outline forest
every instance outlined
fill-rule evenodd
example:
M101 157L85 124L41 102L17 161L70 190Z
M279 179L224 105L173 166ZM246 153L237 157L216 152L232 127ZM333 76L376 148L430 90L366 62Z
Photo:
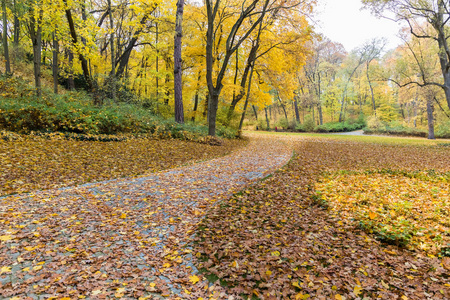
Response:
M448 138L450 134L450 51L448 45L448 27L449 9L446 1L388 1L363 1L366 9L381 17L393 15L405 28L399 33L404 43L393 49L386 49L386 41L382 39L361 41L360 46L348 52L342 45L317 32L314 25L316 2L311 0L221 1L87 1L83 0L39 1L2 0L2 64L0 125L3 129L22 132L39 131L56 131L88 134L128 132L154 133L160 127L176 126L190 131L232 136L237 130L249 129L330 132L363 129L368 133L381 133Z

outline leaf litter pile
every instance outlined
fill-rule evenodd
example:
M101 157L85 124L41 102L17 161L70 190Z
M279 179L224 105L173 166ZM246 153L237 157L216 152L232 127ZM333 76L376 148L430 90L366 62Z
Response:
M210 294L207 280L199 274L193 262L193 248L187 245L192 239L196 226L216 201L229 199L233 193L244 188L254 181L262 178L288 162L292 155L292 150L285 142L262 137L252 139L246 147L237 150L231 155L187 166L128 179L120 179L25 194L12 195L0 198L0 298L15 299L157 299L163 297L171 299L198 299ZM181 145L180 149L190 153L194 151ZM167 151L160 156L172 154ZM222 289L221 298L226 293Z
M227 140L221 148L204 144L174 140L132 139L119 142L84 141L68 140L56 136L49 139L40 137L26 138L14 141L0 141L0 196L37 190L47 189L118 178L141 175L179 166L195 160L200 161L227 154L232 150L241 146L243 142L238 140Z
M292 143L297 156L283 170L222 202L209 211L198 227L194 243L194 250L200 272L215 284L209 288L214 298L221 299L219 289L225 289L230 297L252 299L450 299L450 259L444 247L439 257L435 252L449 239L448 195L449 187L448 173L450 169L449 158L450 148L442 146L361 143L342 138L331 139L306 137L299 141L292 137L286 140ZM394 227L401 233L402 219L426 229L409 250L399 243L382 240L370 228L362 226L360 220L380 220L377 226L386 221L388 216L392 222L384 225ZM409 207L401 202L389 198L408 197ZM384 228L386 234L396 234L395 230ZM430 246L419 248L420 243L431 242ZM315 190L324 188L319 197ZM358 219L359 214L368 218ZM384 187L377 190L376 185Z

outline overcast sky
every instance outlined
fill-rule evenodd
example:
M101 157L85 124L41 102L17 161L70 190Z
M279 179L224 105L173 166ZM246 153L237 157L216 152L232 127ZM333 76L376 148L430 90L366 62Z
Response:
M316 25L316 31L322 33L331 40L343 44L346 50L350 51L361 45L366 41L375 38L385 37L388 42L385 51L394 48L400 44L401 40L396 36L400 28L395 22L384 19L379 19L372 15L369 10L361 10L362 5L361 0L319 0L317 10L318 13L316 18L318 22Z

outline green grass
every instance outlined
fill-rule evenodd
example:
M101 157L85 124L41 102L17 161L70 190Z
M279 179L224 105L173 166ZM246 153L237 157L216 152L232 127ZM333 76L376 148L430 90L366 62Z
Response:
M409 137L387 136L386 137L365 135L363 136L341 135L330 134L308 133L284 132L275 132L249 131L253 133L273 135L298 136L327 138L332 139L345 141L360 142L381 144L394 145L416 145L439 146L444 146L448 143L444 140L430 140L425 138L413 137Z

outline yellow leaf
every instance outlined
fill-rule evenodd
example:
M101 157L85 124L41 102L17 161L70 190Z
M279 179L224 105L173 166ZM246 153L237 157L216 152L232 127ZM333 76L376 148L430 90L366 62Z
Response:
M356 285L354 288L354 289L353 293L357 296L358 296L360 295L362 291L362 287L360 285Z
M0 241L7 241L12 239L12 236L10 235L2 235L4 236L0 236Z
M336 300L344 300L345 298L338 294L336 294L335 297Z
M11 271L11 267L5 266L3 266L0 270L0 274L7 273Z
M128 216L124 213L122 213L120 217L122 219L124 219Z
M387 284L382 280L381 283L383 286L384 287L387 289L389 289L389 285Z
M195 284L200 280L199 277L198 277L195 275L191 276L189 276L189 281L193 283L194 284Z
M295 299L304 300L309 298L310 296L311 295L307 294L298 293L295 297Z
M238 261L234 261L231 263L231 267L235 268L239 268L239 266L237 262Z
M115 295L114 293L115 297L120 298L124 296L125 288L118 288L116 291Z
M298 288L301 289L300 285L299 285L298 281L294 281L292 284L293 286Z
M153 282L148 285L151 285L149 286L153 288L157 285Z
M33 269L35 271L41 270L42 269L42 265L38 265L40 266L34 266Z
M93 296L101 294L103 292L100 290L94 290L92 293L92 295L95 295Z
M269 276L273 273L269 270L268 270L264 273Z
M408 297L404 295L400 298L403 300L408 300Z
M279 256L282 254L278 251L274 251L270 254L272 254L272 256Z

